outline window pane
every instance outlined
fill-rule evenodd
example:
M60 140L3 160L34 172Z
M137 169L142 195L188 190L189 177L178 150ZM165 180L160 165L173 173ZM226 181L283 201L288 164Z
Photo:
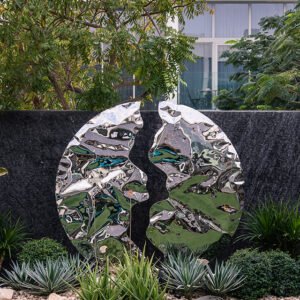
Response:
M258 33L260 30L260 28L258 24L260 22L261 18L270 16L281 15L283 14L283 4L276 4L272 3L274 4L252 4L252 32L250 33L254 34Z
M126 82L132 82L132 85L127 85L119 87L118 90L120 97L121 100L124 101L129 100L129 98L133 96L133 78L132 74L131 76L123 72L122 77L122 79Z
M238 83L229 79L235 73L243 69L241 68L237 68L230 64L226 64L226 60L225 58L221 58L222 53L225 51L230 49L230 46L226 45L220 45L222 46L218 46L218 90L236 88L238 85Z
M197 63L187 62L186 65L187 70L182 74L182 78L187 84L187 86L181 85L180 88L180 103L193 107L197 109L211 109L212 105L212 93L211 88L212 80L212 67L211 63L212 51L212 45L209 43L202 43L197 45L196 43L194 53L201 57L195 62Z
M212 37L212 15L207 12L204 12L206 13L202 15L196 16L192 19L185 18L185 24L183 30L183 32L187 35L197 37Z
M287 3L286 5L286 9L287 11L292 10L295 8L296 4L297 3Z
M240 37L248 35L248 4L216 4L215 7L216 31L216 37Z

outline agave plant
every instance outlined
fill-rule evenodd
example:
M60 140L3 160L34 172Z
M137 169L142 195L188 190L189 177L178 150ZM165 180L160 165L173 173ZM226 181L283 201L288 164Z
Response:
M184 251L180 252L176 251L167 254L165 261L161 264L162 278L166 281L169 288L173 290L182 292L187 299L191 299L192 293L196 290L201 288L204 284L204 280L206 273L206 266L190 251Z
M6 256L7 257L11 258L13 251L17 250L25 240L26 238L25 228L23 224L21 224L20 220L13 222L10 214L8 213L2 215L0 213L0 271L4 260Z
M17 263L13 263L11 271L4 269L3 275L0 279L0 282L17 290L24 290L32 294L39 295L47 295L54 292L57 293L61 293L67 291L73 286L77 286L78 284L77 278L78 270L80 269L81 263L78 257L62 257L56 260L51 260L49 259L44 262L35 262L32 266L28 263L23 263L20 265Z
M216 262L215 267L213 272L207 264L207 273L205 277L205 285L208 290L215 295L222 296L226 295L230 292L239 289L244 283L245 277L240 274L241 270L237 266L227 263L222 262L220 263Z
M29 283L30 281L30 277L28 276L27 269L27 264L25 263L20 264L18 263L13 262L12 265L11 270L5 270L3 271L4 275L3 277L0 277L0 283L10 286L12 289L17 290L21 290L24 283Z

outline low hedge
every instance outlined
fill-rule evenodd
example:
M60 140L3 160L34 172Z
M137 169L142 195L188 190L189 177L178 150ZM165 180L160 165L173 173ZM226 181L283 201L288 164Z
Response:
M27 242L23 245L22 249L18 256L18 260L21 262L32 263L36 261L45 261L49 258L54 260L63 256L67 256L68 254L66 248L56 241L49 238L43 238L38 240L31 240Z
M253 300L267 295L282 296L296 296L300 295L300 268L299 270L300 262L290 257L290 255L281 251L272 251L260 252L256 249L244 249L236 251L230 258L229 261L238 266L241 270L241 274L247 277L244 286L239 290L232 293L232 296L246 300Z

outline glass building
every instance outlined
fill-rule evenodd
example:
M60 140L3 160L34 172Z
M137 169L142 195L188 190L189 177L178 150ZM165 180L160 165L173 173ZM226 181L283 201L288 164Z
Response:
M230 88L235 84L228 78L237 71L232 65L226 65L224 59L220 57L224 51L231 47L225 43L229 40L235 40L242 37L246 37L252 34L258 33L260 29L258 24L261 18L269 16L282 15L285 11L295 8L296 1L241 1L231 1L209 1L209 6L214 10L214 14L207 13L186 21L183 31L186 35L197 37L194 51L200 58L194 63L187 62L186 66L187 70L181 76L187 84L187 87L181 84L178 88L178 92L175 101L198 109L213 109L212 97L217 94L218 90Z

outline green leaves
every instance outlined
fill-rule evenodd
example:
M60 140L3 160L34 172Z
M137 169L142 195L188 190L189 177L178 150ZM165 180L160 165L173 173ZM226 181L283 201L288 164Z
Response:
M89 265L86 271L78 277L80 288L78 294L81 300L118 300L122 298L120 298L121 290L116 283L118 282L118 276L113 279L110 273L110 265L107 259L105 266L101 271L97 265L93 270Z
M134 254L130 254L126 251L124 255L124 260L117 268L117 273L119 275L116 281L115 281L121 291L120 299L137 300L143 299L148 300L165 300L165 288L160 284L158 279L157 274L152 264L153 263L152 259L145 258L144 252L142 255L138 253Z
M239 268L242 275L247 277L242 288L231 292L232 295L240 299L251 300L262 298L263 296L270 295L278 296L282 297L295 296L299 295L300 291L300 278L299 259L298 261L292 258L286 253L277 250L273 251L260 252L256 249L242 249L244 250L239 250L234 253L229 260L229 263L235 265Z
M36 261L32 266L28 263L22 263L21 265L17 263L13 263L11 270L4 270L3 275L0 279L0 282L5 284L17 290L23 290L36 295L48 295L53 292L58 293L64 292L78 285L77 277L78 271L81 267L81 263L78 257L69 258L67 257L63 257L56 260L47 259L45 262Z
M13 252L20 248L26 237L25 228L23 224L18 220L15 223L12 219L10 214L0 215L0 270L3 262L6 256L7 257L11 258Z
M113 0L95 1L75 0L45 1L30 0L26 1L7 1L0 12L1 25L0 34L0 109L103 109L118 101L131 99L121 99L122 89L138 86L136 99L148 99L169 94L177 87L179 74L183 70L185 61L193 59L192 49L194 39L177 32L168 26L168 20L177 17L182 21L184 13L191 17L209 10L204 1L173 1L169 0L157 1L143 0L133 1ZM124 78L123 73L131 77L131 82Z
M18 255L18 260L22 262L33 264L36 261L44 262L48 259L57 259L63 256L67 256L68 252L67 252L66 248L56 241L49 238L43 238L41 239L28 241L23 245L22 249Z
M97 266L92 270L89 266L87 269L79 278L80 287L81 289L78 293L81 300L117 300L121 299L132 300L165 300L165 288L161 286L157 277L157 273L152 263L152 259L149 259L139 253L133 254L125 250L124 257L116 266L112 266L107 259L105 266L101 270Z
M207 274L205 278L205 284L207 289L211 292L216 295L222 295L220 296L228 295L228 293L241 288L243 285L246 278L245 276L241 275L241 271L238 267L227 262L226 263L222 262L220 263L216 262L215 266L214 271L207 265Z
M190 300L194 291L200 289L204 284L204 278L206 274L206 267L192 252L188 251L177 251L175 252L170 252L165 259L165 260L161 265L162 274L162 278L166 281L169 288L176 291L180 291Z
M285 202L278 202L270 201L259 205L251 211L245 214L245 219L242 223L243 234L238 239L248 241L250 242L258 247L265 249L278 249L289 252L290 254L295 256L299 255L300 247L300 219L299 204L292 204L287 201Z
M213 271L208 264L208 261L199 259L195 254L188 250L175 251L171 249L164 261L161 265L162 277L167 283L169 289L171 289L176 292L182 292L187 299L191 299L194 291L201 289L208 289L213 294L221 296L227 295L231 292L240 288L243 284L245 277L241 273L239 268L232 264L226 262L218 263L217 260Z
M261 32L253 36L251 40L247 38L243 38L231 46L231 51L226 51L222 56L227 58L227 62L237 67L242 67L243 71L240 71L231 77L240 83L240 87L227 93L221 92L215 100L217 107L224 109L300 109L300 87L299 83L300 71L300 31L299 27L300 15L300 10L296 9L281 16L263 18L260 23L261 27ZM273 35L268 32L271 30L275 30ZM243 101L236 101L237 97Z

